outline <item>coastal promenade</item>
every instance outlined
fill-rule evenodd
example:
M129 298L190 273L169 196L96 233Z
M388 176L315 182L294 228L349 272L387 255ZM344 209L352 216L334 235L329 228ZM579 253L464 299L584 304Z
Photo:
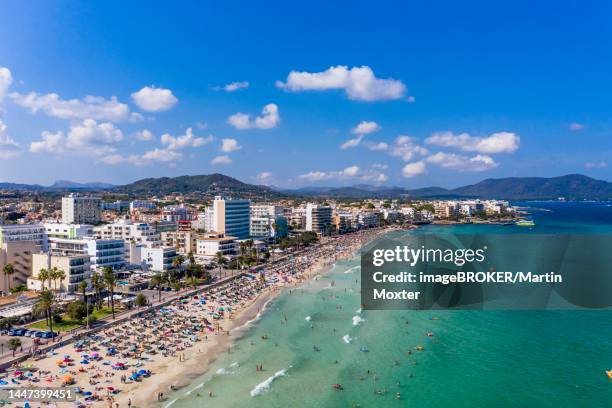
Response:
M88 329L84 327L73 330L69 333L63 334L54 341L50 341L46 344L41 345L37 350L38 354L44 354L51 350L65 345L83 338L92 333L107 329L115 325L121 324L134 317L142 313L155 310L168 305L180 298L192 296L199 292L206 291L225 284L239 277L244 275L245 271L231 271L229 276L209 284L183 290L163 297L161 302L153 302L149 305L144 307L138 307L116 313L115 319L109 316L96 322L95 326ZM0 358L0 370L3 370L32 357L32 350L25 350L21 352L17 352L14 357L10 352Z

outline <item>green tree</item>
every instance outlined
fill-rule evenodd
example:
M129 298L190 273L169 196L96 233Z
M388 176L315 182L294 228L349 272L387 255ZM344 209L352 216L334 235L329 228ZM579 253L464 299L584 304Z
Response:
M182 266L185 261L185 258L181 255L179 254L173 258L172 263L174 269L180 272L182 270Z
M146 296L141 293L137 295L134 302L136 306L141 307L143 307L147 305L148 304L148 300Z
M50 331L53 331L53 326L52 311L56 301L55 296L51 290L46 290L41 293L36 301L35 306L35 311L44 311L45 315Z
M49 273L50 273L49 269L43 268L39 270L38 278L41 282L41 290L44 291L45 289L45 282L48 278L49 280Z
M7 287L10 292L11 287L11 283L12 277L15 272L15 269L13 264L11 263L7 263L3 268L3 273L7 281Z
M56 268L55 272L55 276L56 290L57 292L57 281L61 282L59 283L61 284L66 277L66 275L65 271ZM61 286L60 285L60 290L61 288Z
M8 347L12 352L14 358L16 350L20 348L22 344L21 340L18 338L14 338L13 336L8 342Z
M164 279L162 275L161 274L157 274L153 276L149 282L150 289L151 288L157 288L158 292L158 301L161 302L161 292L164 281Z
M75 320L82 321L88 314L88 305L82 300L76 300L68 304L66 308L66 313L70 318Z
M104 288L105 287L104 282L100 274L96 271L94 271L91 277L92 288L93 288L96 294L96 302L98 310L102 309L101 308L101 293Z
M106 266L103 270L103 278L107 288L110 293L110 299L112 318L115 319L114 300L114 290L116 286L117 282L117 278L112 269L113 268Z
M218 251L215 255L215 261L217 264L219 268L219 273L221 277L222 268L226 260L226 259L222 252L220 251Z

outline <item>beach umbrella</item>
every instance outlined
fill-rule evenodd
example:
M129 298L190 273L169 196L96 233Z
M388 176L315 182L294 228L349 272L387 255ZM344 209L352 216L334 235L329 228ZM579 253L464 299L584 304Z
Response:
M88 391L83 392L83 395L86 396L91 396L92 394L92 392Z
M72 381L72 377L69 375L65 375L63 378L63 382L68 383Z

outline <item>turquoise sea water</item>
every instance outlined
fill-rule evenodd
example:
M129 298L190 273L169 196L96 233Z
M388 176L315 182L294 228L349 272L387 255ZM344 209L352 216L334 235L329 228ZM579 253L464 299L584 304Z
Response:
M389 407L597 407L612 406L612 383L603 372L612 368L612 311L365 311L359 314L359 260L355 259L335 264L330 272L300 289L286 292L270 303L267 311L237 343L230 354L222 354L207 374L195 379L191 385L171 395L173 407ZM530 233L612 233L612 206L599 203L528 203L537 226ZM424 229L435 234L442 228L460 229L467 233L526 233L525 229L512 226L472 226L450 227L429 226ZM331 386L340 382L345 390L335 391ZM255 366L263 363L264 372L256 372ZM424 345L425 351L414 351L416 345Z

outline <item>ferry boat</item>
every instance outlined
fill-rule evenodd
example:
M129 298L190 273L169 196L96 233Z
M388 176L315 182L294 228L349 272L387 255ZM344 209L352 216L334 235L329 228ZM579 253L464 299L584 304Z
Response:
M531 227L535 226L535 222L533 220L521 219L522 220L518 220L515 224L516 226L527 227Z

